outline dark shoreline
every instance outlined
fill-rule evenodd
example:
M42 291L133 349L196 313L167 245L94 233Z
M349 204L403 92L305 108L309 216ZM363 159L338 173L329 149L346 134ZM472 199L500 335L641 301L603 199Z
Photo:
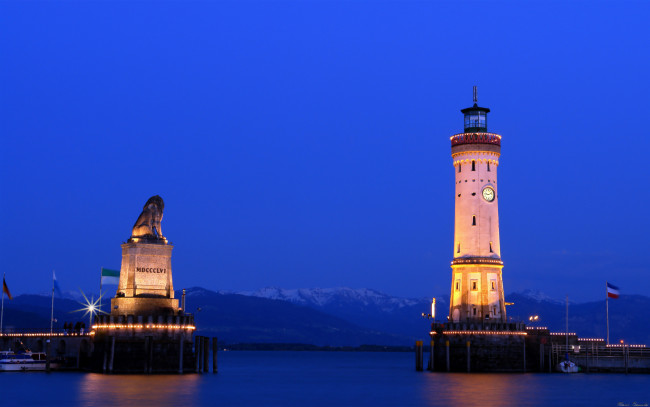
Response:
M392 346L372 345L350 346L320 346L308 344L284 343L239 343L235 344L219 344L219 351L315 351L338 352L413 352L414 348L410 346Z

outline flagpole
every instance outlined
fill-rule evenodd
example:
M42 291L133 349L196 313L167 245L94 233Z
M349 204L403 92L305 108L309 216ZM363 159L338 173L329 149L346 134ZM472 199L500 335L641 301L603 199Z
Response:
M102 283L103 267L101 267L100 272L100 290L99 295L100 293L99 304L99 309L101 312L102 308Z
M0 334L4 333L3 332L3 324L4 304L4 292L5 278L5 274L3 271L3 281L2 300L2 305L0 315Z
M607 280L606 282L606 313L607 337L607 344L608 346L610 341L609 328L609 321L608 304L608 300L609 296L608 293L608 289Z
M53 317L54 297L54 293L55 289L54 285L55 277L55 272L53 269L52 293L51 300L51 310L50 329L50 336L52 335L53 331L53 322L54 318Z
M569 333L568 328L569 308L569 304L568 295L566 297L566 333L565 337L566 355L566 360L568 360L568 337Z

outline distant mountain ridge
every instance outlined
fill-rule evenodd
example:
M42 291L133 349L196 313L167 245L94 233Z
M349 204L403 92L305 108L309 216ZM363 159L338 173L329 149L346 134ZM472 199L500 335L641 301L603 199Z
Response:
M412 306L420 303L426 299L403 298L391 296L382 292L375 290L366 288L354 289L349 287L298 289L286 289L274 287L267 287L256 291L245 291L235 292L238 294L263 298L288 301L297 304L324 307L336 302L353 302L361 304L365 306L375 306L387 311L392 311L400 308Z
M416 340L427 339L431 321L422 317L422 313L430 313L431 299L399 298L368 288L354 289L348 287L301 289L265 288L257 291L243 292L214 291L198 287L187 289L187 312L194 313L199 334L219 337L220 341L227 343L299 343L323 346L345 346L378 345L409 346ZM622 339L632 343L650 344L650 318L644 311L650 307L650 297L622 295L618 300L609 301L611 341ZM520 293L511 293L505 297L514 304L507 307L508 318L527 322L530 315L537 315L541 318L534 326L545 326L556 332L563 332L565 324L565 301L551 298L537 291L527 291ZM5 327L18 329L49 328L50 296L20 295L12 301L5 300ZM606 338L605 305L604 300L584 303L569 303L569 330L583 337ZM55 302L55 326L61 326L63 322L88 321L80 312L71 312L82 308L78 301L56 297ZM438 321L445 321L448 313L447 295L436 296ZM181 291L176 291L176 298L181 298ZM104 301L105 310L109 301Z

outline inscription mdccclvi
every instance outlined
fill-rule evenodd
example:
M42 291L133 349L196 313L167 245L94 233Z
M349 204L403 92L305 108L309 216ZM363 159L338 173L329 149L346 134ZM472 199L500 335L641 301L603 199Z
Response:
M136 272L153 273L166 273L168 269L164 268L152 268L140 267L136 267Z

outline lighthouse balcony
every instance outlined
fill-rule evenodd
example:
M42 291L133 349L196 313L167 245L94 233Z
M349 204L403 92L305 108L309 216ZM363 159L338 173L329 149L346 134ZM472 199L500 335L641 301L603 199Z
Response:
M503 261L499 258L491 257L457 257L459 258L454 258L451 264L453 265L476 264L503 265Z
M489 144L493 145L500 146L501 136L497 134L493 133L479 132L467 132L454 135L450 138L451 140L452 147L454 146L466 144Z

